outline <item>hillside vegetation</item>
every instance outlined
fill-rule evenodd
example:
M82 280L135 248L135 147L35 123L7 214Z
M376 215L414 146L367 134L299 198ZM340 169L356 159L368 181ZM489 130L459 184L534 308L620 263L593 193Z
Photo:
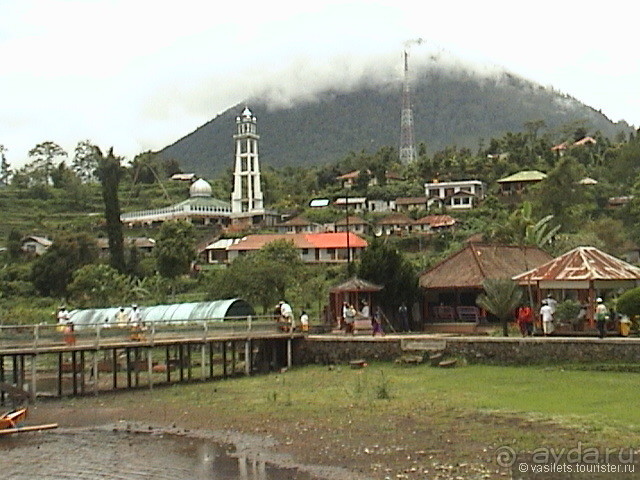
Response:
M235 118L247 104L258 119L261 164L275 167L320 165L335 161L352 151L374 151L386 145L398 146L400 125L401 87L399 82L365 86L346 92L336 90L321 92L314 101L300 102L288 108L269 109L266 98L249 99L231 108L159 152L162 158L176 160L184 170L206 176L215 175L233 166ZM549 131L560 141L573 129L581 127L589 131L600 131L604 136L612 138L619 132L629 133L632 129L625 122L615 124L604 115L570 97L507 73L489 78L465 70L450 71L438 67L419 71L413 87L414 122L416 142L425 144L430 154L452 145L477 149L485 140L511 132L521 132L525 123L543 119Z

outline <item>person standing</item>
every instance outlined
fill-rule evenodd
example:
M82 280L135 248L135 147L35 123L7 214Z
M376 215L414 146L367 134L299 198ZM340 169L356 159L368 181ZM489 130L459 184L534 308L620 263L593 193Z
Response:
M139 341L143 340L143 326L144 326L140 309L138 308L137 304L133 304L132 307L131 314L129 319L131 327L131 334L130 339L133 341Z
M517 311L517 322L521 332L522 336L531 336L533 333L533 312L531 308L527 305L522 305Z
M280 307L280 311L285 330L288 331L293 332L294 328L295 328L292 308L286 301L282 301Z
M609 312L606 306L603 302L602 298L598 297L596 300L597 305L595 311L596 323L600 338L604 338L606 331L606 322L609 317Z
M118 311L116 312L115 317L115 325L118 327L122 328L126 327L129 322L129 316L126 312L124 307L120 306Z
M346 309L344 318L345 324L345 333L349 333L354 334L355 332L355 324L354 326L355 321L356 311L353 306L349 304Z
M546 300L543 300L541 310L540 308L540 313L542 320L543 328L543 332L545 336L550 336L554 329L553 322L553 311L551 307Z
M553 315L555 315L555 314L557 307L557 300L555 300L551 294L548 294L545 300L551 309Z
M400 323L400 327L401 331L409 331L410 329L408 321L408 310L406 305L403 301L402 303L398 309L398 315Z
M378 334L383 336L384 334L382 327L382 312L379 306L375 308L374 313L371 319L372 327L372 333L374 337Z
M307 313L303 310L300 318L301 328L302 332L308 332L309 328L309 318Z
M61 306L57 316L59 325L62 325L63 337L65 344L70 346L75 345L76 341L74 330L74 325L70 318L70 314L65 305Z

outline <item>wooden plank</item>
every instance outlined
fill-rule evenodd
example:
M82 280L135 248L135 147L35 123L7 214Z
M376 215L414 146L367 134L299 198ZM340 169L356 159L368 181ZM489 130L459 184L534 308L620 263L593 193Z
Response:
M51 424L47 424L32 426L28 426L20 427L5 429L0 430L0 435L29 432L36 431L52 429L58 428L58 423L53 423Z

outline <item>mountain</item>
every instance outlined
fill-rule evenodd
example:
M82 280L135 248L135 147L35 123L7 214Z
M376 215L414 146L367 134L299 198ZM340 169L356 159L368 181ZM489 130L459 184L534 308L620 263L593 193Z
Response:
M352 151L364 150L372 152L385 145L398 146L400 129L401 81L384 81L379 83L367 82L349 91L328 90L318 93L313 100L300 101L288 107L271 107L267 97L250 99L227 110L199 128L158 152L162 158L177 160L183 170L205 176L213 176L233 166L235 120L246 104L257 118L261 164L282 167L288 165L317 165L339 160ZM480 141L502 136L506 132L522 131L526 122L543 119L547 128L540 133L550 133L560 141L565 140L567 124L584 127L590 134L598 130L610 138L620 132L629 133L633 129L625 122L614 123L603 114L569 96L506 72L484 75L468 69L431 67L421 69L412 84L412 95L416 143L425 142L430 153L452 145L477 149Z

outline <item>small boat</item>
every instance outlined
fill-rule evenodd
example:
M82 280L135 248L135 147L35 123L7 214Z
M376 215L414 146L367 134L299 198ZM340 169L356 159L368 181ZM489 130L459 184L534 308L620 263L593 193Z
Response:
M27 410L26 408L20 408L0 415L0 431L6 429L12 428L16 428L17 424L22 421L26 418Z
M0 435L44 430L56 428L58 427L58 423L40 425L19 427L18 423L22 422L27 416L27 408L20 408L0 415Z

